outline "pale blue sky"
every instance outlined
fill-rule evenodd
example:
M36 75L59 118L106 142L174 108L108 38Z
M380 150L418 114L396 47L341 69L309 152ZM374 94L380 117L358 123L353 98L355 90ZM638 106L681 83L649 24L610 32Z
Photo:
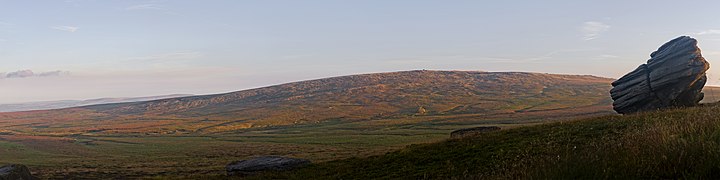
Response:
M447 70L520 71L594 75L617 78L647 60L650 53L663 43L680 35L689 35L699 39L704 56L712 63L720 59L720 1L483 1L365 0L361 1L313 0L259 0L255 1L235 0L157 0L151 1L85 0L0 0L0 73L6 73L0 81L0 103L48 100L141 96L181 93L203 94L227 92L293 81L362 73L423 69ZM720 71L710 70L711 84L720 84Z

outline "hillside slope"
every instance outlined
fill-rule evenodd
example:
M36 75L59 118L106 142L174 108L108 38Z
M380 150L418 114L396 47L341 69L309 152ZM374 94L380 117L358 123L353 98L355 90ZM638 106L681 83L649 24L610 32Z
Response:
M510 128L548 122L555 122L574 118L613 114L608 94L610 79L587 76L508 72L416 71L355 75L306 81L222 94L167 99L143 102L100 105L54 110L0 113L0 163L18 163L27 165L43 178L54 179L80 179L145 178L161 175L184 176L225 174L224 167L230 162L261 155L277 155L304 158L319 162L383 154L411 144L431 143L445 140L453 130L486 125Z
M720 119L720 104L712 104L699 107L634 114L624 116L614 115L589 119L582 119L571 122L556 123L511 129L485 134L480 136L431 144L410 146L405 149L383 155L366 158L356 158L322 163L288 173L269 173L255 178L275 178L302 179L323 177L329 179L427 179L616 179L716 179L720 177Z
M53 131L94 132L102 131L113 132L125 131L145 132L149 126L155 129L174 130L180 129L184 132L216 132L250 128L316 123L331 121L352 121L390 119L418 116L466 116L475 119L501 115L512 116L528 113L562 114L554 111L570 111L576 115L602 113L610 113L610 100L607 95L611 79L588 76L511 72L422 71L407 71L401 72L354 75L299 82L223 94L165 99L152 101L91 106L59 110L12 113L0 113L0 118L8 125L22 123L34 123L33 132ZM96 120L114 120L100 123ZM112 123L122 124L121 129Z
M404 72L356 75L306 81L224 94L159 100L155 101L105 106L95 106L87 108L102 112L122 114L180 115L193 117L202 116L214 116L219 113L228 114L246 115L269 108L281 110L274 115L292 112L300 114L300 117L313 116L306 119L323 119L336 118L332 116L320 117L324 115L341 113L347 110L356 111L346 116L387 116L418 113L418 108L423 107L428 114L459 113L472 113L498 111L525 111L571 107L578 104L591 105L598 102L610 79L587 76L557 75L532 73L520 73L510 72L504 73L445 71L410 71ZM580 99L575 97L588 97ZM313 113L300 113L305 111Z
M446 114L493 113L566 108L604 104L603 91L609 79L586 76L576 76L524 73L449 72L433 71L411 71L406 72L371 74L348 76L300 82L217 95L168 99L156 101L107 106L99 106L87 107L100 112L114 114L130 114L171 115L187 117L207 117L211 118L242 117L256 121L281 121L297 123L328 120L340 118L353 119L383 118L401 115L426 114Z
M32 102L22 103L4 104L0 104L0 112L12 112L23 111L42 110L57 109L84 106L103 104L132 102L147 101L162 99L193 96L189 94L172 94L172 95L141 97L117 98L105 98L82 100L68 100L52 101Z

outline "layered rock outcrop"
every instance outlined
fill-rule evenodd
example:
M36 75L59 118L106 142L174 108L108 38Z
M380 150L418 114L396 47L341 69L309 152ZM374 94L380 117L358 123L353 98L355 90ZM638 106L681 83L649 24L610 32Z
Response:
M623 114L661 109L671 107L681 107L697 105L704 96L701 91L707 80L705 72L709 69L709 63L702 57L701 52L697 45L697 40L687 36L681 36L666 43L650 55L651 57L646 63L612 83L613 87L610 92L613 100L613 107L616 112Z

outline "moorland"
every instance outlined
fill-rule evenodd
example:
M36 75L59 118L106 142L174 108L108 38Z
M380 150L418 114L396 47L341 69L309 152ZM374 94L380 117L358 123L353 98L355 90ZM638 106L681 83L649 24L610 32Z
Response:
M310 159L317 163L330 162L351 158L366 158L397 151L415 144L447 143L448 133L457 129L480 126L497 126L507 129L539 124L568 121L578 118L612 115L611 100L608 95L612 79L583 75L567 75L512 72L433 71L421 70L346 76L298 82L222 94L184 97L140 102L96 105L53 110L0 113L0 163L19 163L28 165L36 175L45 178L70 178L165 177L176 178L198 176L224 176L224 165L233 161L261 155L277 155Z

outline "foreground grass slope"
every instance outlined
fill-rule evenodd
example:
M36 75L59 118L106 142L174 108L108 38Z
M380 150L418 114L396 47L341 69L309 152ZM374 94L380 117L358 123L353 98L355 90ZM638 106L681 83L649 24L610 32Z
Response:
M423 145L413 145L399 151L366 158L357 158L321 163L287 173L268 173L256 178L283 178L302 179L322 177L330 179L405 178L511 178L571 179L606 178L686 178L693 179L702 178L715 179L720 177L720 104L711 104L700 107L677 109L623 116L617 115L504 130L476 137Z

